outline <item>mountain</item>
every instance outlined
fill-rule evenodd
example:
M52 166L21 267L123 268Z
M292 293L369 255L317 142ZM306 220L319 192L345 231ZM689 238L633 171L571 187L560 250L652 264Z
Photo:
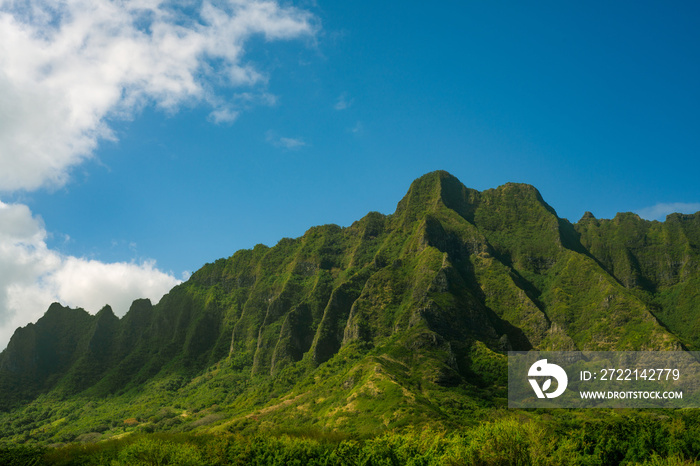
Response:
M138 430L187 430L232 431L281 428L341 429L348 432L367 432L428 422L446 426L463 424L491 414L481 408L506 405L506 351L511 350L674 350L699 348L700 215L670 215L665 222L648 222L633 214L618 214L613 220L598 220L588 213L576 224L560 218L533 186L511 183L481 192L468 188L447 172L437 171L415 180L391 216L372 212L348 227L327 225L311 228L300 238L284 239L273 247L259 245L206 265L156 303L138 299L121 320L107 306L96 315L54 304L38 322L17 330L0 358L0 435L7 439L27 438L46 443L72 441L90 433L104 439Z

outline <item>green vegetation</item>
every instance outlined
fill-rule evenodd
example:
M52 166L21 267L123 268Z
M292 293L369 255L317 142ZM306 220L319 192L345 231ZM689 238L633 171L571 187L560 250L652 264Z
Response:
M617 464L640 465L691 465L700 453L698 419L685 415L676 415L671 418L607 413L609 417L583 421L569 416L556 422L524 418L508 418L482 423L472 428L448 432L427 428L411 428L369 437L364 437L308 432L260 434L245 436L230 434L221 435L140 434L121 439L89 444L73 444L56 448L6 447L0 450L0 460L5 464L88 465L294 465L464 465L606 465Z
M686 413L558 413L556 422L548 411L514 412L506 409L507 350L673 350L700 346L700 215L671 215L666 222L647 222L630 213L599 221L588 213L575 226L560 218L532 186L511 183L483 192L470 190L446 172L432 172L415 181L392 215L371 213L345 229L331 224L312 228L299 238L282 240L273 247L260 245L206 265L156 303L137 299L124 317L118 319L108 306L95 316L54 303L38 322L17 330L0 359L0 442L6 454L60 464L62 454L76 463L151 464L238 464L239 457L261 464L314 464L360 464L424 464L681 464L698 456L698 445L682 432L697 433L695 418Z

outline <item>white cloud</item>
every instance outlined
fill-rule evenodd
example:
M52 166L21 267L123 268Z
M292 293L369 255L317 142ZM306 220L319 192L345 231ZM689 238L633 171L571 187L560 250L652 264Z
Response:
M360 121L358 121L353 127L349 129L350 132L356 135L360 134L364 132L364 126L362 122Z
M213 122L218 124L223 123L231 123L237 119L239 112L228 108L222 108L214 110L210 115L210 118Z
M221 104L211 112L209 119L217 124L228 123L234 122L238 117L241 111L257 105L273 106L277 104L277 96L264 92L253 93L249 92L245 92L234 95L229 102Z
M658 203L656 205L640 209L636 211L639 216L648 220L658 220L663 221L668 214L675 213L687 213L685 214L694 213L700 211L700 203Z
M302 139L298 138L291 138L281 137L278 142L282 147L289 149L296 149L307 145Z
M63 255L48 248L45 240L47 234L40 218L34 217L26 205L0 203L0 349L4 348L15 329L41 317L51 303L55 301L74 307L81 307L93 313L98 311L106 304L110 304L117 315L124 315L134 299L148 297L155 303L168 291L179 282L176 278L157 269L152 261L141 263L106 263Z
M266 140L271 144L276 147L282 148L290 150L294 150L299 149L308 145L303 139L299 138L294 138L282 137L278 136L275 132L270 130L266 134Z
M168 111L175 111L182 103L205 102L214 108L211 117L214 122L231 122L238 114L240 99L225 103L213 90L217 85L244 86L253 88L242 100L274 103L275 98L264 91L265 75L244 61L245 43L252 35L262 35L268 40L291 39L314 33L313 17L303 10L278 5L275 1L235 0L216 2L204 1L195 13L183 14L188 4L155 0L64 0L60 2L0 0L0 167L0 191L31 190L44 186L60 186L66 183L71 169L90 157L100 140L114 138L108 123L113 118L131 118L142 106L153 104Z
M340 111L340 110L344 110L348 108L354 103L353 99L348 100L347 95L346 93L342 93L338 98L334 106L334 109Z

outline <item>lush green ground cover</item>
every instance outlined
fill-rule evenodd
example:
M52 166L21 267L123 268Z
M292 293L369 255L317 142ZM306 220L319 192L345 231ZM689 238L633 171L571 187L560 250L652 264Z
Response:
M91 465L276 465L437 465L670 465L697 464L694 459L700 457L700 425L696 413L665 414L607 412L598 414L596 419L587 419L567 413L555 421L550 418L551 413L526 413L476 425L472 428L451 432L411 428L365 437L316 432L255 434L246 436L231 434L137 434L119 439L87 444L72 444L54 448L18 446L0 447L0 464Z

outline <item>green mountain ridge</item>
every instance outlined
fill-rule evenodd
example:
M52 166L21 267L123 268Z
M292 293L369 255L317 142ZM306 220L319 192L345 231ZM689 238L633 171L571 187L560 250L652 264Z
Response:
M260 245L205 265L155 304L138 299L120 320L108 306L95 315L54 303L40 320L16 331L0 358L0 419L6 420L4 439L27 438L46 443L72 441L81 435L98 432L102 439L141 429L231 431L294 427L362 432L428 423L449 426L475 421L481 408L506 406L506 350L665 350L698 349L700 321L700 215L670 215L665 222L646 221L633 214L619 214L612 220L598 220L588 213L575 225L559 217L533 186L512 183L480 192L468 188L447 172L437 171L415 180L391 216L372 212L346 228L330 225L313 227L298 239L285 238L273 247Z

